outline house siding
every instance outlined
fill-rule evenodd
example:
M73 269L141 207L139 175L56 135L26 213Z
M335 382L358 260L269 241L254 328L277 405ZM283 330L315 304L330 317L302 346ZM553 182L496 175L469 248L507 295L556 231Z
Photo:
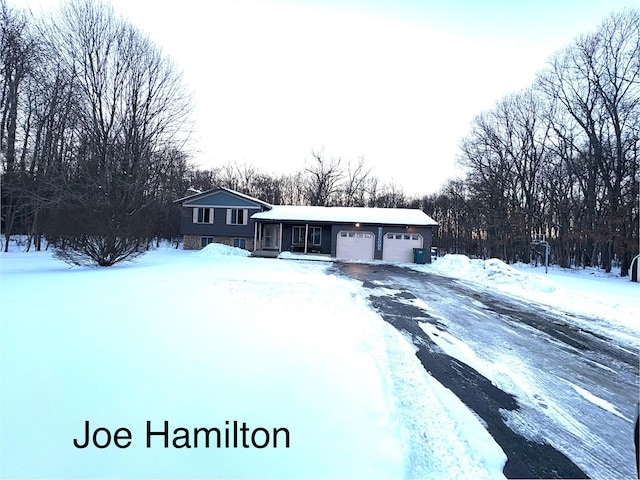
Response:
M211 236L216 235L230 237L254 237L254 226L255 222L249 218L246 225L228 225L226 222L227 208L214 208L214 216L213 223L193 223L193 207L184 207L181 209L180 228L180 232L184 235L190 235ZM248 216L249 217L262 209L249 209Z
M180 213L180 233L183 238L183 248L193 250L202 248L202 237L213 238L215 243L220 243L232 246L234 239L244 239L248 250L254 250L254 243L255 221L250 218L253 214L263 211L267 204L250 198L236 192L228 191L224 189L190 196L181 200L182 206ZM246 209L246 224L237 225L227 224L227 213L229 209ZM194 223L194 208L209 208L213 210L212 223Z
M224 191L220 191L209 194L188 200L186 200L182 205L186 207L197 206L207 206L228 208L226 207L235 208L251 208L261 210L259 204Z

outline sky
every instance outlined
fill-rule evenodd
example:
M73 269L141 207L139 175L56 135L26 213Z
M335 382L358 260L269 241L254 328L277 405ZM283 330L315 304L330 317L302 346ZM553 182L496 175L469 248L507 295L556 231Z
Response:
M301 170L312 160L311 151L322 152L326 158L341 158L344 165L362 158L381 183L395 184L411 196L436 192L447 179L461 175L456 162L460 140L467 134L472 119L507 95L528 87L553 53L568 46L577 36L593 31L611 13L627 7L640 8L640 0L455 0L180 0L112 0L114 8L146 34L174 60L193 96L193 130L190 147L194 164L200 168L213 168L229 162L252 165L268 174L288 174ZM54 0L10 0L11 5L30 7L36 10L58 5Z

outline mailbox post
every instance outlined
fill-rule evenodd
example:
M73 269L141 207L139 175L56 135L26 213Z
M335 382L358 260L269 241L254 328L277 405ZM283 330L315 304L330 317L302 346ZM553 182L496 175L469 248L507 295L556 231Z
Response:
M548 267L550 251L550 243L545 240L534 240L533 242L532 240L532 245L536 247L539 246L543 246L545 250L545 273L548 273Z

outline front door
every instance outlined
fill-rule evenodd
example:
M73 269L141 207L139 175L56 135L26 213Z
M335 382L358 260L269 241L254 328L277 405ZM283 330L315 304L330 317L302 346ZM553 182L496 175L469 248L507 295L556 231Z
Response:
M279 249L280 245L280 224L265 224L262 226L263 238L263 249Z

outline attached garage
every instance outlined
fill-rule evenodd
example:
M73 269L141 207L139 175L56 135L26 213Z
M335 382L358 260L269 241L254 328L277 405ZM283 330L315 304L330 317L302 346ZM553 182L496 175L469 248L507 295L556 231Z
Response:
M429 251L432 245L433 233L438 224L422 211L418 209L359 207L337 207L281 205L255 214L250 218L256 222L255 241L256 249L264 248L262 240L271 225L278 225L285 234L281 235L282 242L277 249L281 251L300 251L296 246L304 235L308 241L313 240L312 248L303 249L306 254L311 252L342 260L357 260L362 261L383 260L391 262L410 263L414 262L414 248L420 248ZM431 257L424 259L428 263Z
M414 248L423 248L423 237L419 234L395 233L388 233L384 236L383 247L383 255L382 260L392 262L410 263L414 261Z
M370 232L356 231L343 231L338 232L336 244L336 259L363 260L368 261L374 259L374 251L375 241L374 234Z

